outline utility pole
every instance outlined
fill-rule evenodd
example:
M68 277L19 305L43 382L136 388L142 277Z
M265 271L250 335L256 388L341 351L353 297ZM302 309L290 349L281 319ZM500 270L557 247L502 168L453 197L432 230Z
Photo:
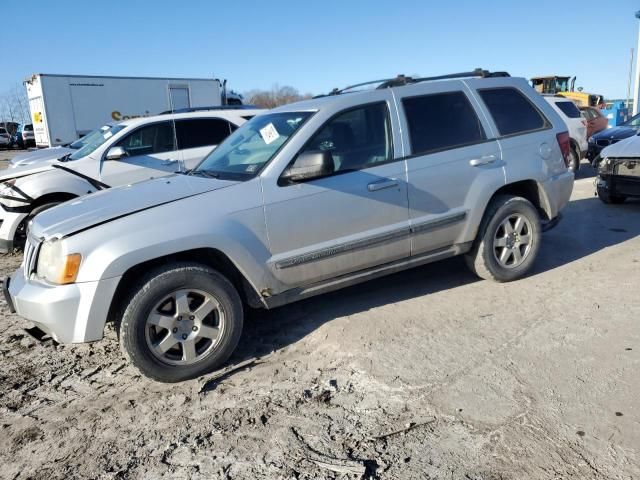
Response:
M636 58L635 84L634 89L634 97L633 115L637 114L638 112L640 100L640 32L639 30L638 41L638 46ZM640 20L640 11L635 11L635 17Z
M626 101L625 105L627 109L629 108L630 100L630 93L633 74L633 69L634 49L632 48L631 47L629 69L628 84Z

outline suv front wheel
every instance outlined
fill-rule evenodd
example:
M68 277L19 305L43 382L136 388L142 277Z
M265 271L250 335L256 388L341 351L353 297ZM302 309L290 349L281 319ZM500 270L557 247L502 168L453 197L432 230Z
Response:
M146 376L161 382L177 382L194 378L218 368L231 356L239 341L243 324L243 311L241 299L233 285L217 271L203 265L191 263L181 263L161 267L151 272L133 289L118 328L121 347L132 363Z
M515 280L525 275L531 269L539 251L541 240L541 230L539 213L529 201L522 197L501 195L496 197L490 202L479 230L478 235L470 252L466 256L467 264L472 271L481 278L504 282Z

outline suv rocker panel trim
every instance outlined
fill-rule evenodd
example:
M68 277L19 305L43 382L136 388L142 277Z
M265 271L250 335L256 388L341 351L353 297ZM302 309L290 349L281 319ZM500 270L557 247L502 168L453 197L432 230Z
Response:
M361 270L322 282L304 287L294 288L272 296L261 298L268 310L314 296L326 293L391 274L468 252L471 248L473 242L462 243L440 248L412 257L408 257L389 263L375 266L367 269Z
M421 222L415 225L399 228L395 230L377 235L367 238L343 243L295 256L290 257L276 262L275 265L277 269L284 269L317 261L336 255L370 247L371 246L390 242L407 236L411 234L428 232L463 221L467 216L467 210L441 218Z

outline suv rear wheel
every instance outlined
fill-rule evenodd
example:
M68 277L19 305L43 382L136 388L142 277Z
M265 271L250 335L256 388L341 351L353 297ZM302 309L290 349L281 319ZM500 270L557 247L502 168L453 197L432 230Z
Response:
M579 170L580 164L580 160L578 152L576 148L575 147L571 147L569 157L569 163L568 167L570 171L574 172L576 175Z
M529 201L522 197L501 195L494 198L487 209L474 245L466 257L467 264L472 271L481 278L503 282L515 280L523 276L531 269L539 251L541 240L541 234L540 218L536 209Z
M146 376L161 382L177 382L193 378L212 371L224 363L235 349L239 341L243 324L243 311L241 299L232 284L221 274L205 266L192 263L181 263L161 267L151 272L133 290L118 328L121 347L132 363Z

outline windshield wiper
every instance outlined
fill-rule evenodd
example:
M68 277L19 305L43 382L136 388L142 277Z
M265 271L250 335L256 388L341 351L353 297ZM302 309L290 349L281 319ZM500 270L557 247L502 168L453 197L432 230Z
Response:
M193 170L188 174L191 175L200 175L208 178L212 178L216 179L220 177L220 173L210 170Z
M71 153L68 153L63 156L57 159L58 161L63 162L67 162L69 159L71 155Z

